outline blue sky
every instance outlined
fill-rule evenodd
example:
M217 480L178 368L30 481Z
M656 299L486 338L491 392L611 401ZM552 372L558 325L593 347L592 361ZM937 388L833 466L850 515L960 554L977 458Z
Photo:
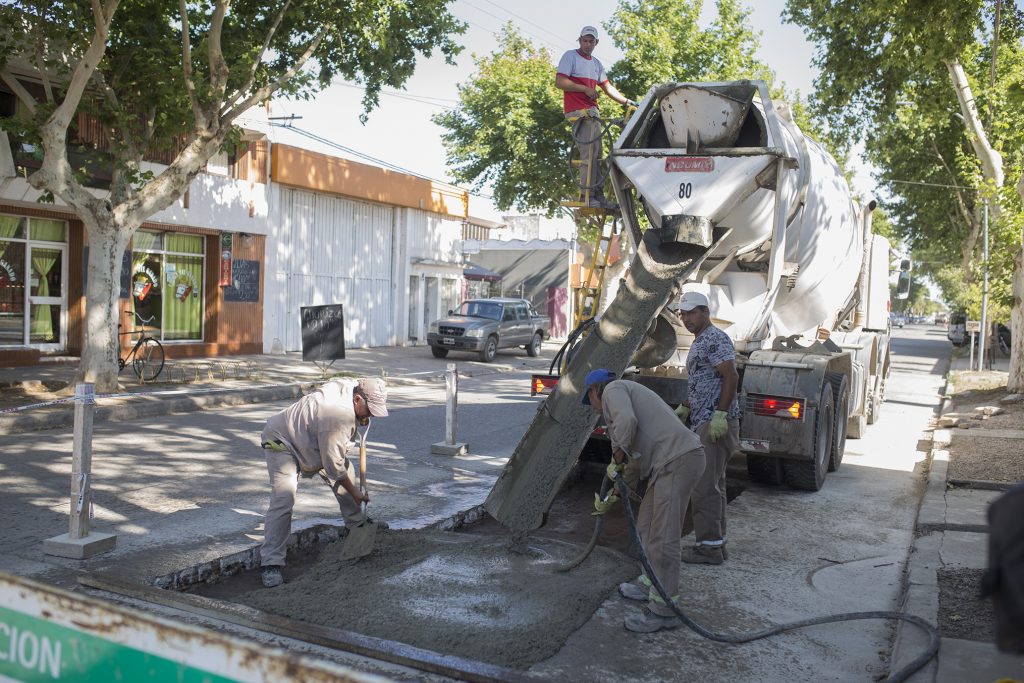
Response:
M309 102L274 101L271 111L273 116L296 115L303 117L294 125L340 145L419 174L443 180L449 178L440 137L441 130L430 121L431 114L456 105L457 84L468 79L473 72L473 54L487 54L495 48L495 33L509 20L534 42L548 47L556 61L563 51L573 48L580 29L585 23L597 26L603 35L602 24L610 18L617 3L613 0L554 2L550 0L519 0L515 3L499 0L457 0L450 6L453 14L470 24L460 40L465 47L456 66L448 66L438 56L421 62L403 91L387 90L366 124L359 123L362 91L356 86L339 82ZM799 27L782 23L780 16L785 0L756 0L753 4L751 21L755 29L762 33L759 57L773 69L781 80L805 94L811 92L816 72L811 65L813 50ZM353 159L359 157L282 129L274 129L274 140ZM495 219L501 214L486 199L473 196L470 205L470 214ZM609 39L602 40L594 53L608 66L622 55ZM862 169L855 185L863 194L871 191L870 179ZM714 2L705 1L702 16L706 24L714 17Z

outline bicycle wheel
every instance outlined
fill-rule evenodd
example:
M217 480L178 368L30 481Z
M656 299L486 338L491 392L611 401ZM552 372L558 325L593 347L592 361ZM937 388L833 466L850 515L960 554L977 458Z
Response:
M164 365L164 351L159 341L152 337L148 337L143 339L135 349L135 353L133 361L133 368L136 374L142 382L152 382L160 375Z

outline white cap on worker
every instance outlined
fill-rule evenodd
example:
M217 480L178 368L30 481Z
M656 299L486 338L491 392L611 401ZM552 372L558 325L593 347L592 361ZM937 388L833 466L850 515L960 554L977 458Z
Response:
M589 35L597 39L598 37L598 33L596 28L588 25L589 26L585 26L581 29L579 37L581 38L585 36Z
M358 381L358 386L365 396L367 408L373 417L384 417L389 415L386 406L386 387L384 381L379 378L363 378Z
M686 312L690 311L699 306L709 307L709 300L704 294L694 291L685 292L680 301L675 305L675 309Z

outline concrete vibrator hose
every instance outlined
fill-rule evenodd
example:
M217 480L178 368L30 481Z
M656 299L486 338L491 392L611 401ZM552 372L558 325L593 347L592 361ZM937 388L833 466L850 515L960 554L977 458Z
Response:
M930 623L918 616L889 611L870 611L825 615L777 625L766 629L744 633L722 633L711 631L689 617L669 595L656 575L642 546L630 498L630 489L620 471L615 476L615 485L623 502L633 542L640 550L641 563L649 579L667 605L671 605L673 610L682 623L703 637L717 642L739 644L751 642L794 630L811 626L847 621L876 619L905 621L921 629L927 634L929 641L926 650L902 668L892 674L884 680L891 683L902 682L932 659L938 652L940 641L938 630ZM602 516L598 518L593 539L585 552L570 563L557 569L564 571L573 568L583 561L592 549L600 532Z

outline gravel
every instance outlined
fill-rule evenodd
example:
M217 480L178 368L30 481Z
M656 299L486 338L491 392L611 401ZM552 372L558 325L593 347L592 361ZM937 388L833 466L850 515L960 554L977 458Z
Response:
M993 643L995 639L995 620L992 605L989 600L977 597L983 569L958 568L956 569L939 569L937 573L939 589L939 603L938 626L943 637Z

